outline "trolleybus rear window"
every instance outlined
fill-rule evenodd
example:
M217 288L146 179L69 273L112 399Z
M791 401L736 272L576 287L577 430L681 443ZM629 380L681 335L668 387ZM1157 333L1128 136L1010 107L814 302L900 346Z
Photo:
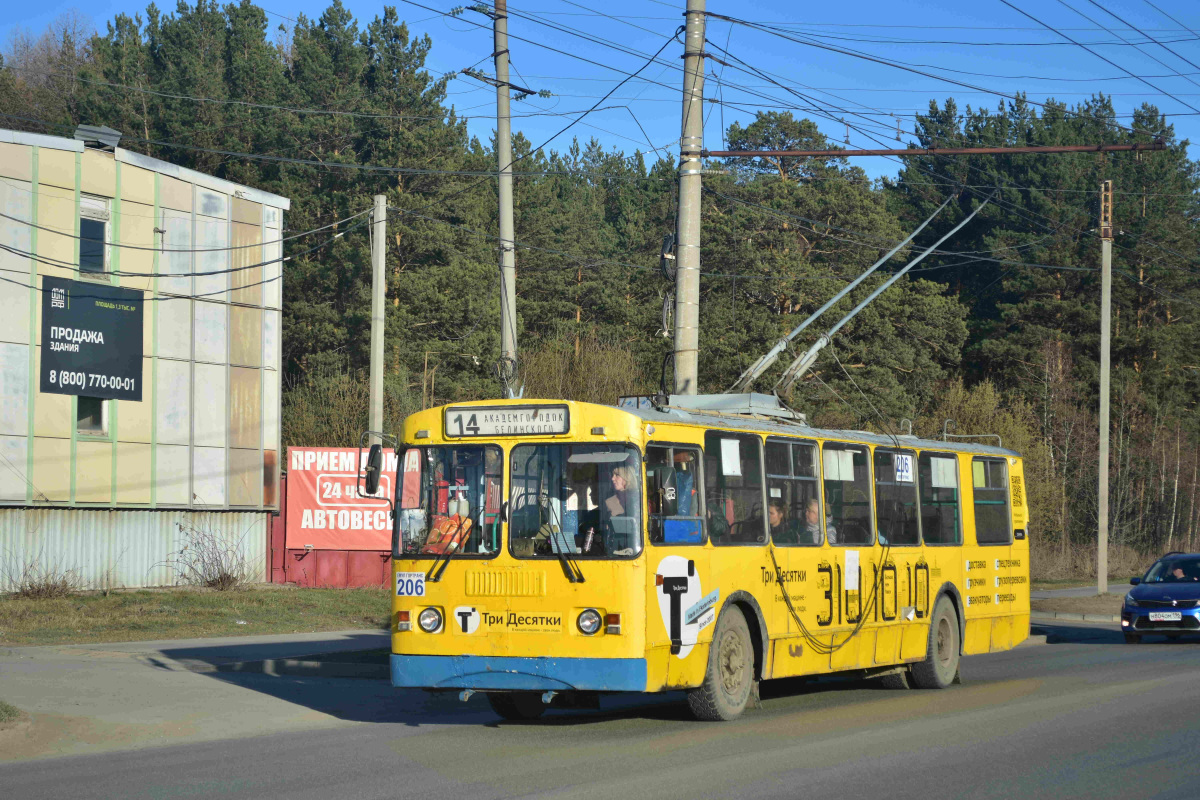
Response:
M521 445L513 448L510 458L510 503L509 528L510 550L515 557L559 557L560 553L576 554L581 557L635 557L642 548L641 491L641 460L635 447L617 444L555 445Z

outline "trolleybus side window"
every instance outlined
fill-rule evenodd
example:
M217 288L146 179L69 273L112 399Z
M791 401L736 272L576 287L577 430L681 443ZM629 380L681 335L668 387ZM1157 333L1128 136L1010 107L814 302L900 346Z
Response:
M704 540L702 493L703 487L700 478L701 451L696 447L650 445L646 452L646 488L649 519L650 541L656 544L678 545L683 544L702 544Z
M876 518L879 542L884 545L897 546L915 546L920 544L919 510L915 469L916 459L912 451L890 451L877 448L874 452Z
M705 497L708 534L714 545L730 545L766 543L766 525L760 456L762 441L757 435L708 430L705 435Z
M863 445L835 443L824 443L823 448L823 477L826 514L826 533L831 545L869 546L873 543L872 526L870 465L867 447Z
M641 461L636 448L621 444L554 445L520 445L513 448L510 458L509 546L513 556L558 558L563 553L602 557L634 557L641 551Z
M780 546L819 545L824 541L816 462L816 445L811 443L769 439L765 447L765 457L768 493L767 518L772 541Z
M1012 542L1008 498L1007 465L1005 459L976 457L972 463L976 540L980 544L1008 544Z
M962 543L959 503L958 459L951 453L946 454L923 452L918 459L918 476L920 499L921 525L924 541L928 545L958 545Z

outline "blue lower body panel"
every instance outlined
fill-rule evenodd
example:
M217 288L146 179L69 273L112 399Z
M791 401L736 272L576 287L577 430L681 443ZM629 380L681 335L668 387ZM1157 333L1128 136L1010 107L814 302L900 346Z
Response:
M643 692L646 688L647 668L645 659L492 657L488 656L429 656L392 654L390 661L393 687L425 688L560 691L570 690Z

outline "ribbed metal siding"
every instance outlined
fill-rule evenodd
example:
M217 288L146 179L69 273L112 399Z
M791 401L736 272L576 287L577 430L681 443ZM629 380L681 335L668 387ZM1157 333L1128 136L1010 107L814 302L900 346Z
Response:
M236 512L232 513L134 510L125 511L21 508L0 510L0 590L9 590L24 565L37 560L63 571L74 570L83 588L92 589L173 585L177 578L166 561L188 541L184 531L190 526L217 535L238 547L250 569L251 581L267 580L266 556L271 515L263 512Z

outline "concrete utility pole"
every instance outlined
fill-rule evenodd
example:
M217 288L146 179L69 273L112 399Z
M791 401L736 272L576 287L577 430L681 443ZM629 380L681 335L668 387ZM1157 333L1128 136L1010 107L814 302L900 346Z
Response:
M1100 210L1100 234L1102 242L1102 276L1099 407L1099 444L1097 589L1100 595L1107 594L1109 502L1110 356L1111 300L1111 253L1113 234L1112 207L1112 182L1107 180L1101 183Z
M705 0L687 0L681 144L679 175L679 203L677 223L676 284L674 346L675 393L684 396L698 393L698 348L700 265L701 173L703 142L703 120Z
M371 252L372 268L371 340L370 359L369 418L369 431L383 431L383 356L384 352L386 279L385 274L385 248L387 208L386 195L375 195L372 217L372 248Z
M494 0L494 62L496 74L497 106L497 140L501 297L501 356L499 371L506 398L520 397L517 385L517 359L515 281L515 242L514 235L509 66L506 0Z

